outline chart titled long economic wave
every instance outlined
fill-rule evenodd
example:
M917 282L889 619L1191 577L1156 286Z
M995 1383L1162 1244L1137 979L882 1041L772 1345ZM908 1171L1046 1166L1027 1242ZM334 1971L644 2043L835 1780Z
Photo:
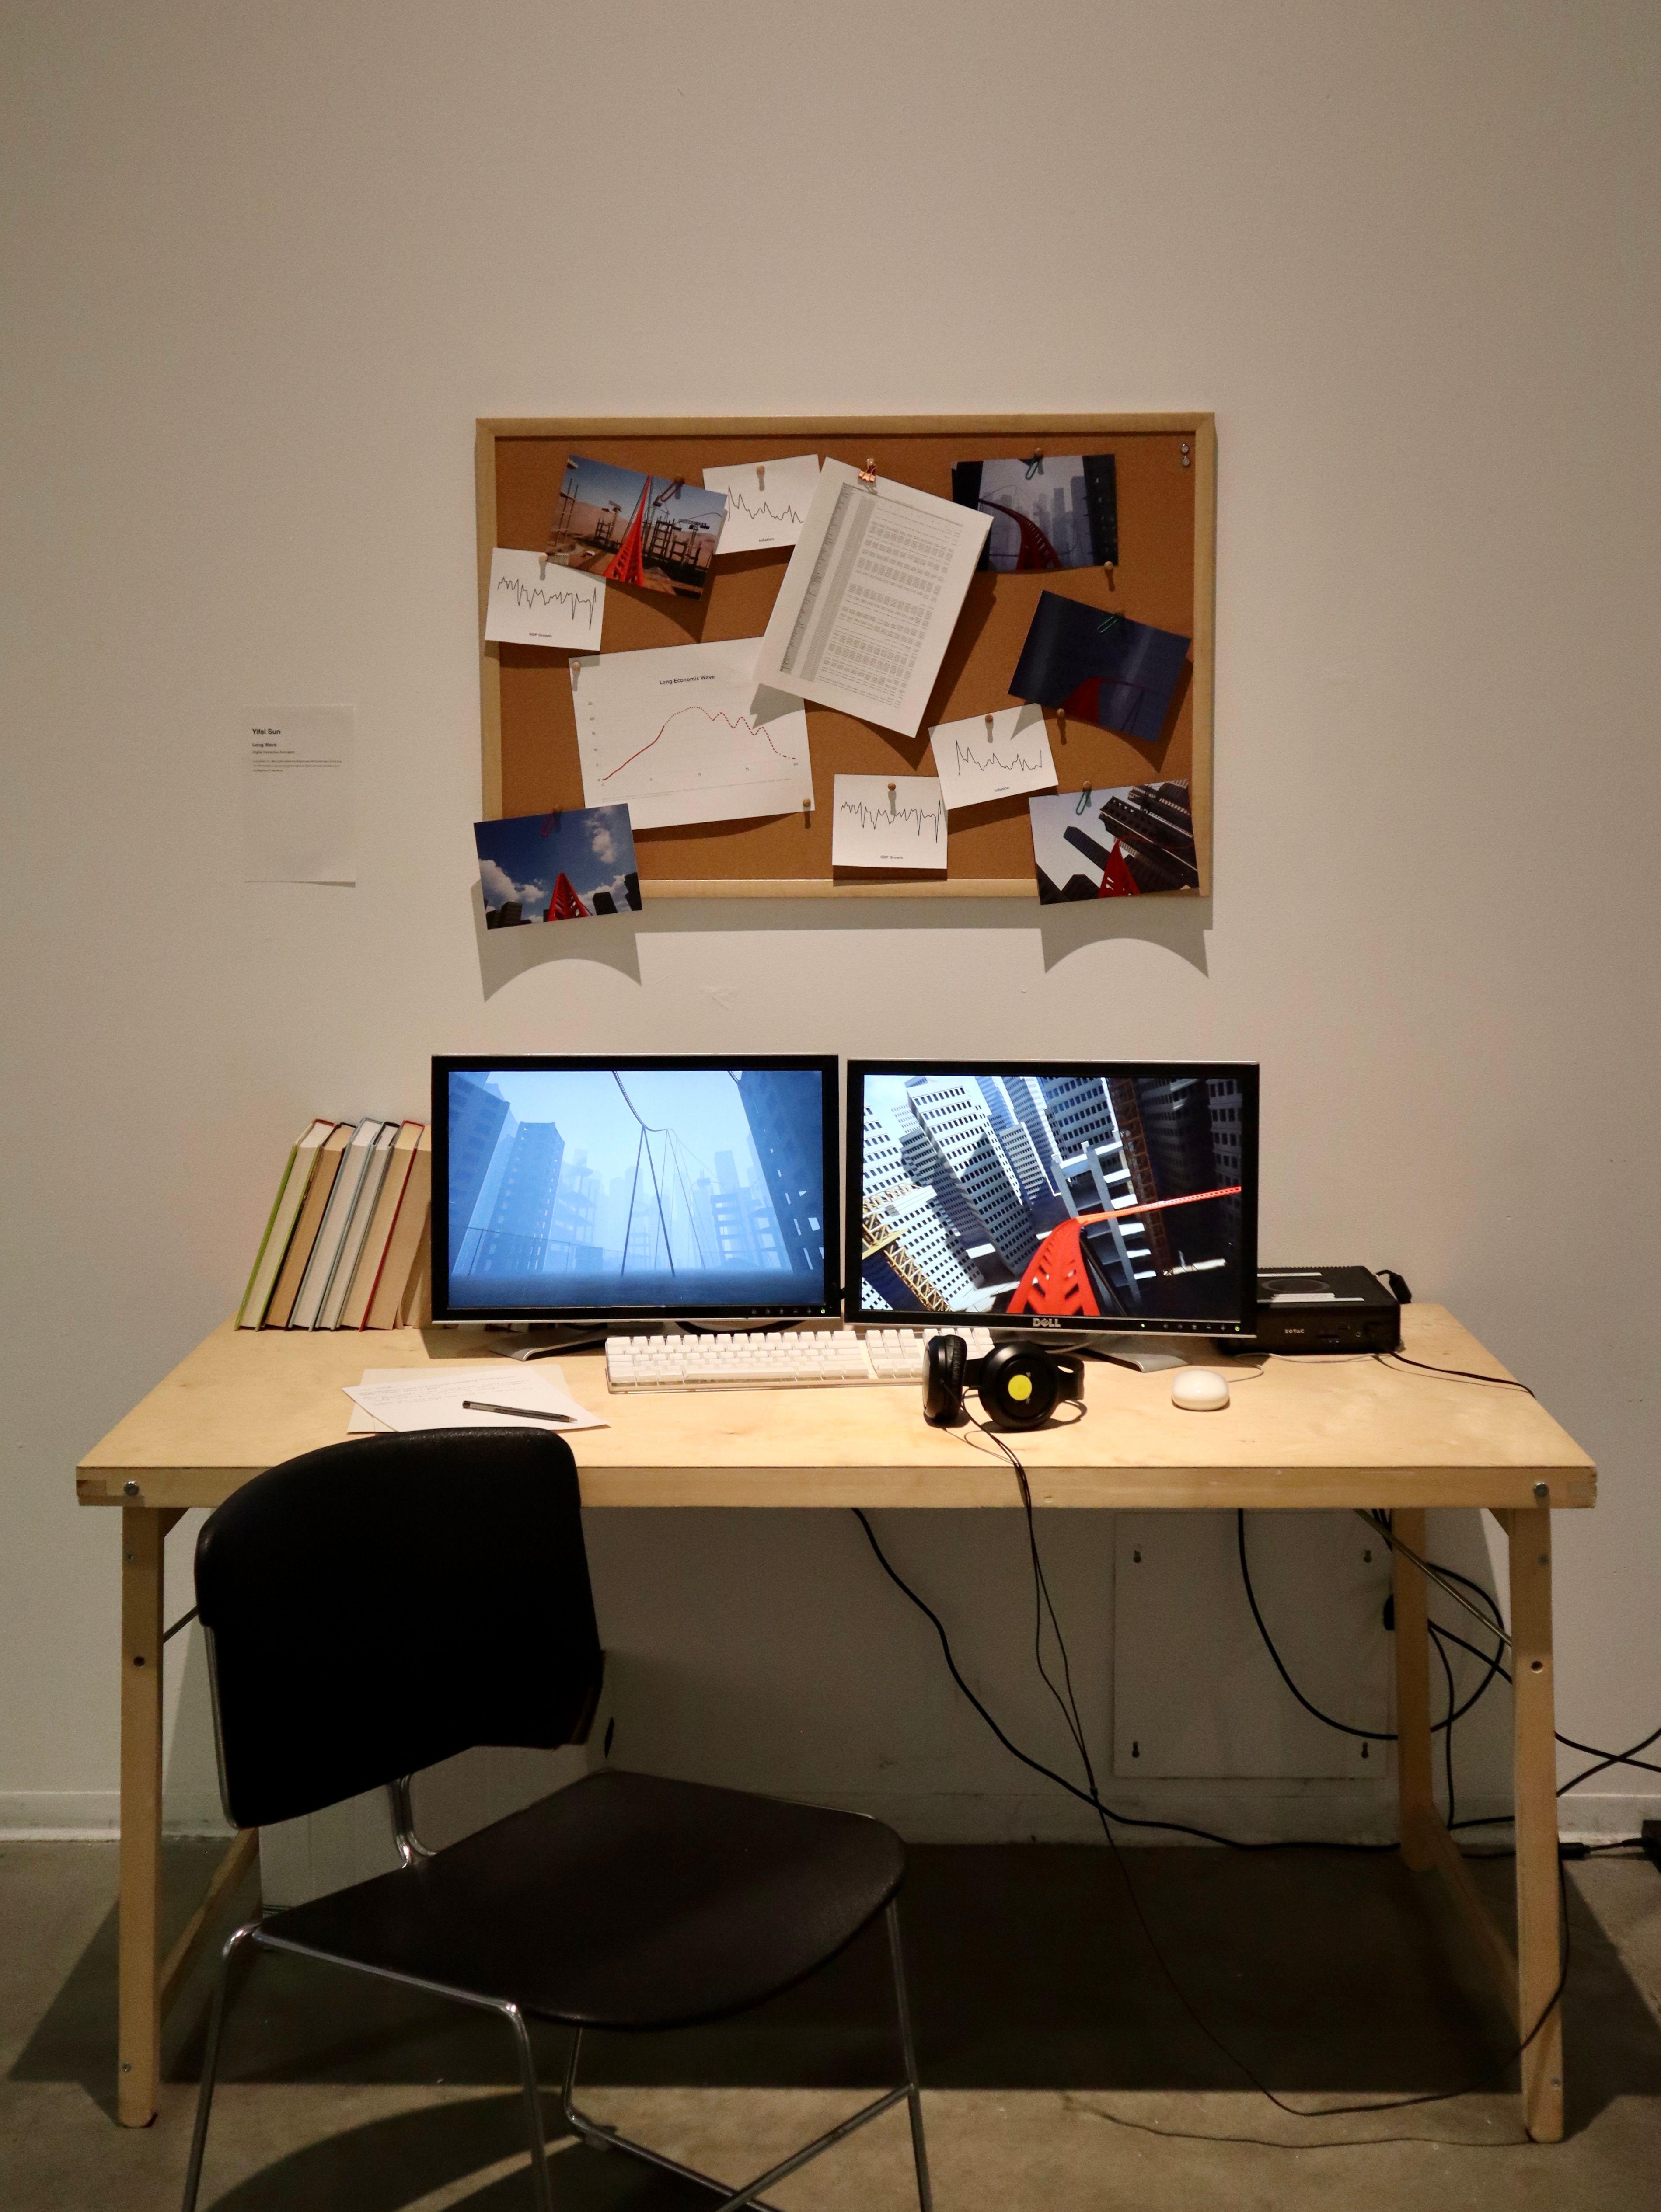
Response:
M755 685L753 669L758 639L580 658L572 662L571 677L585 798L590 806L626 803L636 830L793 812L813 801L806 720L800 700Z

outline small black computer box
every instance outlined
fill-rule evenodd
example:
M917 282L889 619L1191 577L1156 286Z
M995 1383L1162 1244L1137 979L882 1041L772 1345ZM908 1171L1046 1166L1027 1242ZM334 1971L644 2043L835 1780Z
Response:
M1378 1352L1396 1350L1401 1343L1400 1299L1373 1272L1360 1267L1323 1267L1261 1269L1258 1273L1255 1343L1257 1349L1271 1352Z

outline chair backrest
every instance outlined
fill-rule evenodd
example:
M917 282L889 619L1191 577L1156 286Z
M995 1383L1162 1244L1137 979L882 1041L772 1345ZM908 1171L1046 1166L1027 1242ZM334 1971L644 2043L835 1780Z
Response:
M556 1435L506 1428L391 1435L326 1446L253 1478L212 1513L198 1535L195 1566L198 1605L208 1640L222 1798L228 1818L242 1828L311 1813L481 1743L554 1748L581 1735L597 1698L602 1665L582 1534L577 1474L569 1444Z

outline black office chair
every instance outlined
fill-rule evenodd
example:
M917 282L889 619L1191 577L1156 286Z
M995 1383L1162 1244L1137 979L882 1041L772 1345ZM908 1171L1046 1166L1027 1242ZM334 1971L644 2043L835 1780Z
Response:
M183 2202L193 2212L199 2185L233 1957L245 1942L375 1975L500 2014L514 2035L538 2208L554 2205L526 2017L572 2030L562 2112L575 2135L703 2185L734 2212L824 2150L905 2099L922 2212L932 2203L895 1899L904 1875L904 1849L891 1830L867 1818L625 1771L599 1771L435 1853L414 1835L409 1778L420 1769L476 1744L553 1748L585 1738L603 1675L571 1451L559 1437L509 1428L390 1436L315 1450L252 1480L209 1517L196 1548L197 1596L209 1651L222 1795L228 1817L240 1828L307 1814L380 1784L389 1789L400 1868L240 1928L224 1946ZM573 2104L583 2030L647 2031L709 2021L757 2005L830 1960L880 1912L885 1916L906 2081L736 2191L586 2118Z

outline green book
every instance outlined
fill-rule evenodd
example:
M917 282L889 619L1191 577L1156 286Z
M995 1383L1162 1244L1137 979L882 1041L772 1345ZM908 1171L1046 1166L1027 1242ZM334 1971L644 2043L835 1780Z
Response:
M261 1324L316 1163L319 1150L335 1127L332 1121L317 1120L290 1150L236 1318L237 1327L258 1328Z

